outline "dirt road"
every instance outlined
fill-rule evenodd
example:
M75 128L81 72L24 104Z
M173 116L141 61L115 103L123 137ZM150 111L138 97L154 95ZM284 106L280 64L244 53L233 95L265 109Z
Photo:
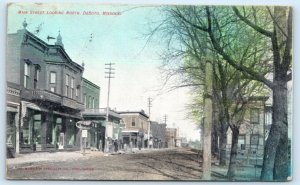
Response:
M103 156L85 157L63 161L47 161L35 162L24 164L15 165L13 164L8 164L7 169L7 177L10 179L59 179L82 180L200 180L201 174L201 168L197 160L197 154L188 149L165 149L163 150L154 150L145 152L129 154L123 154Z

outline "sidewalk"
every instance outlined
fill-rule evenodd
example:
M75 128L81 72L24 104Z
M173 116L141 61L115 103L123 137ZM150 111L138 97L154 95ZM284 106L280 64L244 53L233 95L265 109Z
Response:
M237 166L237 168L235 180L240 181L258 181L260 180L260 176L261 168L253 166L254 165L239 165L241 166ZM213 180L222 181L227 181L228 179L226 177L228 169L228 166L220 166L212 164L212 176Z
M35 163L35 162L52 161L58 162L59 161L64 161L82 159L87 159L91 157L95 157L99 156L100 157L106 155L102 152L96 151L91 151L89 150L85 152L85 155L82 154L81 151L68 151L48 152L40 152L23 154L19 154L14 158L10 158L5 160L7 165L12 165L16 166L17 165Z

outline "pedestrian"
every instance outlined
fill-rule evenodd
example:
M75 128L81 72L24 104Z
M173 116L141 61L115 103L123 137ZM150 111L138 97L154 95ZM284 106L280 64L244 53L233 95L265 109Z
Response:
M150 139L149 144L149 148L152 149L153 145L153 141L154 140Z
M118 145L117 140L114 140L114 144L113 142L114 146L114 152L117 152L118 150Z
M138 147L140 151L142 147L142 142L140 141L138 141Z

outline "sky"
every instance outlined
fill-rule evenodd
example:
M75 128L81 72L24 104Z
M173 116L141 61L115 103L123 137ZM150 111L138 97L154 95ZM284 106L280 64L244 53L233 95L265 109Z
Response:
M117 6L107 5L96 6L93 4L62 4L58 5L50 4L13 4L8 7L8 12L7 33L14 33L19 29L23 28L22 24L25 19L28 24L27 30L34 33L37 28L41 25L37 36L49 44L54 44L55 40L47 40L47 36L56 37L60 31L65 49L73 61L79 64L84 63L85 68L83 76L101 88L100 97L100 108L106 107L107 97L108 82L105 76L105 64L110 62L115 63L115 78L111 79L110 100L110 107L119 111L134 111L143 109L148 115L148 97L153 98L150 117L154 121L162 122L165 114L167 115L167 127L174 127L179 129L179 135L194 140L200 138L199 133L193 120L188 118L186 106L189 101L190 97L188 89L180 89L169 92L166 90L161 90L164 82L161 69L162 61L161 56L164 46L155 36L149 43L145 36L149 31L149 25L153 28L162 18L159 6L121 5ZM84 15L84 12L106 12L121 13L121 15ZM81 15L67 15L66 12L78 11ZM65 14L50 14L54 11L60 11Z

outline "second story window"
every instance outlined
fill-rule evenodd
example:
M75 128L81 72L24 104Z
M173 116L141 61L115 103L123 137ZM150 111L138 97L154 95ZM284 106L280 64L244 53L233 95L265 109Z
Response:
M75 96L78 97L79 95L79 86L77 86L75 90Z
M56 73L54 72L50 72L50 84L56 84Z
M88 108L92 108L92 103L91 102L92 98L93 97L89 96L88 104Z
M89 99L90 101L90 96L87 96L86 99L86 107L89 108L90 108L90 103Z
M95 108L94 96L92 99L92 108Z
M86 109L87 107L86 98L86 94L84 94L83 97L83 102L85 106Z
M135 122L135 118L132 118L132 127L135 127L136 123Z
M25 63L24 68L24 86L25 88L29 88L30 78L30 64L29 63Z
M69 75L66 75L65 78L65 96L68 97L69 85Z
M259 135L257 134L251 134L250 137L250 145L258 145L259 143Z
M50 72L50 91L52 92L56 92L56 72Z
M35 67L34 82L34 89L36 89L38 85L39 77L40 69L39 65L36 65Z
M259 109L257 108L251 108L250 111L250 123L253 124L259 124Z
M71 78L71 84L70 93L70 97L73 98L74 94L74 83L75 79L73 78Z
M56 87L50 87L50 91L55 93L56 91Z

